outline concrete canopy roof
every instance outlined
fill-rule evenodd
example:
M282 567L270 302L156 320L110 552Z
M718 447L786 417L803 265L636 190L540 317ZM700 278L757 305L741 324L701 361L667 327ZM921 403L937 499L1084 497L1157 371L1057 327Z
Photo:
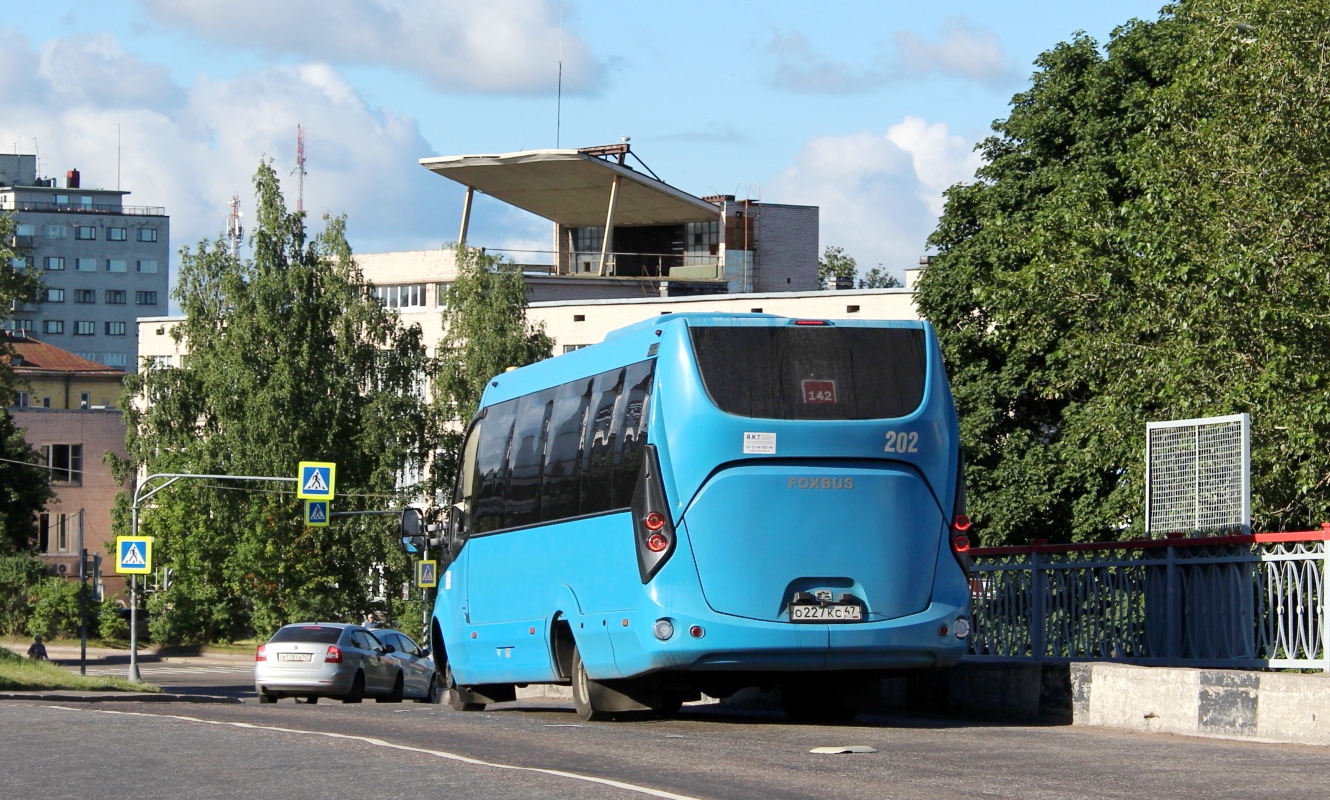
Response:
M614 222L615 226L662 225L717 219L721 211L718 207L625 166L575 150L537 150L495 155L464 155L421 159L420 163L429 170L517 207L568 227L603 227L606 221L612 183L616 176L621 177Z

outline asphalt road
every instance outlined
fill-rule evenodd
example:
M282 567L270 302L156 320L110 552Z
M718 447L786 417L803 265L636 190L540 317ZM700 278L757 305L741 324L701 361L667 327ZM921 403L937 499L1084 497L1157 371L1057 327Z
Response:
M0 797L70 797L197 798L318 794L519 798L607 797L780 798L1148 798L1322 798L1330 796L1330 749L1137 734L1068 727L1035 727L940 720L874 718L861 725L828 727L788 724L776 712L725 712L715 707L688 707L678 720L583 724L558 701L524 701L481 713L456 713L443 706L376 703L260 706L251 699L243 704L77 703L0 702L0 748L7 766L0 774ZM869 745L878 752L855 755L814 755L809 749L827 745Z

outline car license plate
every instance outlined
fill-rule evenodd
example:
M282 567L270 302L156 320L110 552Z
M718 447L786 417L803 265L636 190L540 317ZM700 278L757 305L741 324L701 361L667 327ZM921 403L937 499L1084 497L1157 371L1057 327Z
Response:
M789 606L790 619L794 622L837 622L862 621L862 607L856 604L826 605L797 604Z
M278 660L282 662L311 662L311 654L305 653L278 653Z

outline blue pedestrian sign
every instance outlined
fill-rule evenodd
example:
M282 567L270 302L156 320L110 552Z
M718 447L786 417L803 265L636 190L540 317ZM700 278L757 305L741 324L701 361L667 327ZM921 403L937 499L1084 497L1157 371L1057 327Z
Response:
M116 561L115 572L119 574L152 574L152 549L153 537L139 537L121 536L116 538Z
M417 586L421 588L426 588L437 587L438 580L437 573L437 560L422 560L417 563Z
M307 500L304 505L305 507L305 525L312 527L328 526L330 515L330 505L329 501L323 500Z
M335 463L325 462L303 462L299 463L297 497L306 500L330 500L334 498L335 475L336 467Z

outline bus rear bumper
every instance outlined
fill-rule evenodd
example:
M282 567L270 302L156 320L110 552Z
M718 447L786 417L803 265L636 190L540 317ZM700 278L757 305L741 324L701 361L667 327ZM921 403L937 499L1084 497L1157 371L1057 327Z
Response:
M664 670L703 671L747 671L764 672L842 670L898 671L948 667L957 662L967 649L967 641L954 636L955 619L968 616L968 610L935 602L922 612L894 620L860 623L816 624L761 621L717 614L697 619L661 613L673 624L673 636L663 641L653 636L654 619L644 620L611 633L615 659L620 674L626 677Z

